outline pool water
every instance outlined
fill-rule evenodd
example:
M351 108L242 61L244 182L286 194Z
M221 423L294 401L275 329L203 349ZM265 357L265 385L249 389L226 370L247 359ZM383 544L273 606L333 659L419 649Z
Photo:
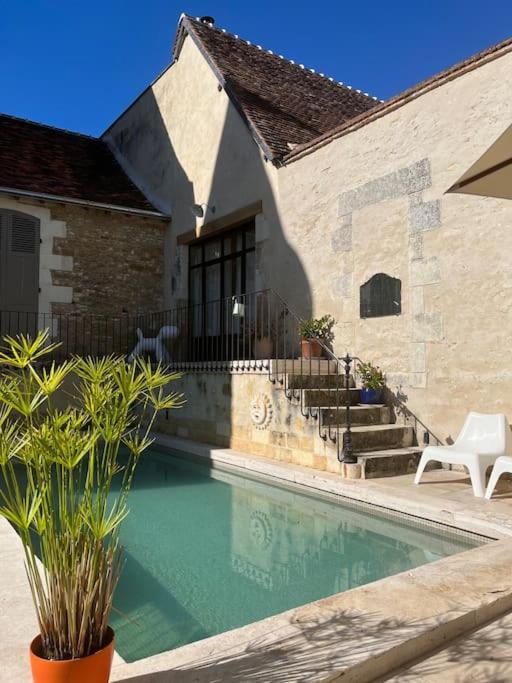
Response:
M369 509L342 504L223 470L215 469L153 450L140 460L130 500L130 513L123 525L121 535L126 560L122 577L115 597L112 624L116 631L116 648L127 661L133 661L238 627L286 610L462 551L477 545L476 541L380 514Z

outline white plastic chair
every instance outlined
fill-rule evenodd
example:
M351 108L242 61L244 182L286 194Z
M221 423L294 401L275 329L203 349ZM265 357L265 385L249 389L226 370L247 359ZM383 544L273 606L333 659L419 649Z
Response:
M493 468L485 494L485 498L489 500L490 499L498 481L501 475L505 473L512 473L512 457L508 456L500 456L496 461Z
M465 465L468 469L475 497L484 497L486 471L489 466L493 465L499 457L507 453L510 441L510 430L505 414L485 414L474 412L469 412L461 431L454 444L449 446L429 446L424 450L419 464L414 483L418 484L426 466L429 462L434 461L455 465Z

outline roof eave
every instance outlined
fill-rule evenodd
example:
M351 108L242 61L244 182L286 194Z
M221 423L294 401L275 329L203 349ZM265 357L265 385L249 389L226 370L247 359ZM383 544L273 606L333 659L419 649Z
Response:
M298 160L335 140L348 134L374 121L431 91L512 51L512 38L509 38L447 69L440 72L360 115L310 141L299 146L282 158L282 166Z
M42 201L56 202L103 210L121 213L150 218L155 218L168 221L171 220L171 216L157 211L141 209L119 205L74 198L64 196L41 193L15 188L0 186L0 195L4 195L25 198L30 198Z

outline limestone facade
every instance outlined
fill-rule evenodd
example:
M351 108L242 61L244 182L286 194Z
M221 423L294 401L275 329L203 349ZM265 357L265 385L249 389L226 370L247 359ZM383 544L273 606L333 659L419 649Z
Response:
M509 228L512 218L512 202L445 192L511 123L512 111L508 88L512 57L509 53L437 88L378 119L279 169L280 206L285 233L299 254L308 281L312 283L314 315L330 312L337 318L336 351L347 351L381 366L387 375L390 388L442 439L455 438L467 411L504 412L512 419L512 387L507 339L512 335L511 310L512 237ZM373 274L382 272L402 280L402 313L398 316L364 319L359 317L359 289Z
M390 389L443 440L455 437L468 410L503 411L512 419L512 385L509 353L512 274L511 248L512 202L445 192L511 123L512 109L509 87L512 58L510 51L415 98L367 124L277 168L266 159L198 49L187 37L179 58L104 134L122 165L160 210L172 212L173 220L166 230L163 296L166 308L188 299L188 247L181 238L192 231L200 238L215 222L257 202L261 207L256 216L256 288L274 288L301 317L331 313L337 320L334 350L340 355L347 352L379 365L386 373ZM361 319L359 308L360 287L378 272L401 280L401 315ZM208 205L204 219L196 220L189 209L194 202ZM234 379L229 411L237 412ZM257 442L259 430L249 436ZM226 416L225 423L238 426Z

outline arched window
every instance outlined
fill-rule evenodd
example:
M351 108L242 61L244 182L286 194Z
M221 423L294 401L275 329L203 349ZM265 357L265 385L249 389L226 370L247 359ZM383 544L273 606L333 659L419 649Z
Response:
M365 283L360 288L360 318L380 317L401 314L401 280L382 273L378 273L373 276Z

